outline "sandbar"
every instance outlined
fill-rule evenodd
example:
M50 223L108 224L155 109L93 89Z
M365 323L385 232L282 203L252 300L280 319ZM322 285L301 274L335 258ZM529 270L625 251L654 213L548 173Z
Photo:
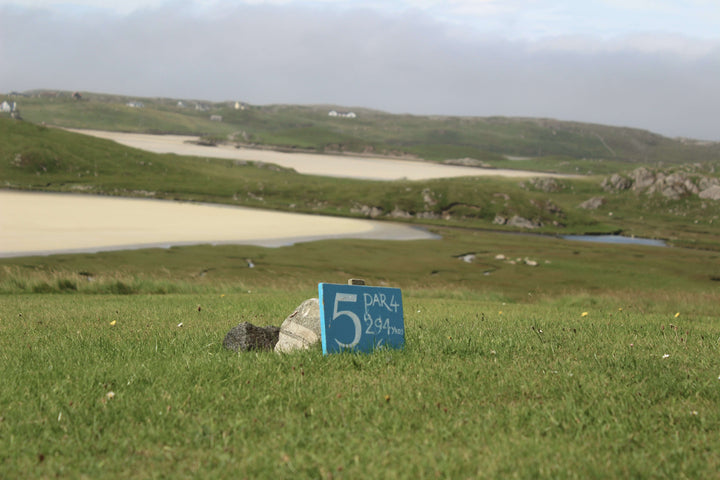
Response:
M199 244L246 244L270 247L277 247L305 241L336 238L356 238L398 240L432 239L437 237L421 228L388 222L270 211L250 208L149 199L135 199L77 194L24 192L0 190L0 257L44 255L59 253L74 253Z
M71 130L75 132L111 140L124 145L156 153L170 153L179 155L252 161L269 163L292 169L302 174L361 179L390 181L395 180L422 180L474 176L495 176L519 178L540 177L569 177L569 175L554 174L519 170L470 167L389 158L367 157L362 156L282 152L262 149L238 148L226 145L210 146L196 145L198 137L175 135L157 135L90 130Z

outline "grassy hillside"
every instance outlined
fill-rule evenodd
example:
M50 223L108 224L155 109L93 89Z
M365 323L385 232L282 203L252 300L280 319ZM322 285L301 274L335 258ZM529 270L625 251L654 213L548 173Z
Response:
M720 164L720 144L705 144L668 138L642 130L546 119L492 117L487 118L396 115L361 108L353 109L358 118L328 117L331 109L342 111L349 109L335 106L244 106L236 110L234 101L217 103L188 100L162 99L138 98L83 93L82 100L74 100L67 91L52 95L30 92L30 96L17 99L23 116L29 121L69 127L156 133L160 132L204 135L219 141L326 152L348 152L383 155L408 155L434 161L471 158L496 167L584 173L608 173L633 168L638 165L672 165L688 163ZM143 108L128 107L128 102L140 100ZM210 120L211 115L222 116L222 122Z

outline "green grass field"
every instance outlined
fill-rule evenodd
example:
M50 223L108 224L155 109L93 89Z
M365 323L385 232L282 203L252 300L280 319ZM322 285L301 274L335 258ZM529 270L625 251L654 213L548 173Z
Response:
M243 246L204 246L0 260L0 376L0 473L3 478L158 478L175 477L244 478L616 478L620 477L707 478L716 475L720 393L717 253L674 248L600 245L495 233L441 230L445 240L408 242L324 241L273 249ZM277 326L302 300L317 295L317 281L344 282L352 276L402 288L407 336L405 350L323 357L319 349L281 356L273 353L232 353L221 348L225 333L240 321ZM537 267L495 259L498 254L539 260ZM455 256L476 251L477 260L469 265ZM247 269L246 258L252 258L257 267Z
M656 196L602 193L599 176L562 181L560 190L547 193L528 183L496 178L401 182L369 182L308 177L258 164L151 154L52 128L0 119L0 186L13 189L94 193L205 201L323 214L358 216L353 210L360 202L385 210L450 212L450 218L412 219L441 236L441 240L408 241L328 240L277 248L209 245L39 257L0 258L0 479L24 478L716 478L718 474L720 375L720 264L719 205L692 198L669 200ZM317 349L285 355L270 353L232 353L221 346L226 332L241 321L276 326L304 300L317 295L317 282L345 283L350 278L402 288L407 342L404 350L325 356ZM617 232L667 239L672 248L575 242L555 238L556 233ZM492 225L497 214L516 214L544 220L541 236ZM601 194L609 200L597 212L578 209L578 203Z

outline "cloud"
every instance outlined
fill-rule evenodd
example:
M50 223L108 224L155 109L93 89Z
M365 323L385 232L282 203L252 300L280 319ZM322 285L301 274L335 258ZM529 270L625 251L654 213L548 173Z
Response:
M281 103L320 103L377 108L391 112L425 114L538 116L645 128L665 134L720 140L715 124L720 101L715 84L720 76L720 50L717 41L664 33L602 38L592 35L561 35L532 38L514 38L453 23L429 14L434 2L399 12L347 6L340 9L326 2L252 5L218 2L201 8L191 1L166 3L124 14L98 9L67 11L0 7L0 91L46 88L214 100L243 100L256 104Z

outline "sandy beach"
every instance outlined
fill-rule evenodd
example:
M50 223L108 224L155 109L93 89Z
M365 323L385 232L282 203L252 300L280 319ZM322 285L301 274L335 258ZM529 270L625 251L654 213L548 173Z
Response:
M171 153L181 155L255 161L275 164L293 169L302 174L377 180L397 180L401 179L418 180L467 176L540 177L564 177L561 175L517 170L476 168L388 158L366 157L360 156L278 152L270 150L239 148L228 146L200 146L189 142L197 141L199 137L171 135L155 135L86 130L72 130L76 132L112 140L124 145L157 153Z
M136 248L199 244L250 244L264 246L276 246L327 238L356 238L406 240L435 238L426 231L406 225L366 220L296 214L235 207L179 202L82 195L0 191L0 257L34 255L67 252L92 252ZM153 152L265 162L292 168L303 174L383 180L409 179L414 180L463 176L488 176L533 177L548 175L533 172L453 166L393 159L355 156L276 152L268 150L242 149L226 146L210 147L193 144L197 137L170 135L154 135L82 130L75 131L112 140L125 145Z
M326 238L356 238L402 240L427 239L436 237L423 230L406 225L366 220L287 213L247 208L180 202L69 194L0 191L0 257L36 255L69 252L94 252L107 250L199 244L248 244L273 247Z

